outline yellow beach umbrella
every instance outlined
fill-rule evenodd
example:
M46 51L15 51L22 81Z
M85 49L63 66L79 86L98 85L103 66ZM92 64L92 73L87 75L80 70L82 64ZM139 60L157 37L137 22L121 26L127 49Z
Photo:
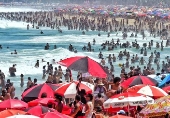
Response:
M156 99L154 104L149 104L143 109L142 110L140 113L141 116L152 117L166 115L168 113L170 113L170 94L169 96L165 96L158 99Z

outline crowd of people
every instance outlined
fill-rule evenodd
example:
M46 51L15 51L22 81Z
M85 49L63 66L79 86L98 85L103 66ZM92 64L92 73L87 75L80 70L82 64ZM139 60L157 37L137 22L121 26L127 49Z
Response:
M120 77L115 77L112 73L111 79L107 78L95 78L91 76L85 77L87 76L83 76L83 73L78 73L77 77L77 81L79 81L80 82L77 86L77 95L76 95L74 100L72 99L64 99L64 97L60 95L56 94L55 95L56 102L58 103L57 105L53 103L48 103L48 107L56 109L57 111L62 113L62 109L65 107L68 107L72 109L72 111L70 115L71 116L75 118L91 118L96 115L97 118L103 118L105 114L110 115L118 114L125 115L129 115L125 110L121 110L115 113L116 112L109 112L103 109L103 103L109 98L114 95L119 94L125 91L125 89L121 87L121 83L125 80L126 80L130 77L145 74L140 71L140 69L131 67L131 71L127 73L128 74L122 72ZM46 70L44 65L43 70L43 77L41 78L45 79L46 83L50 83L57 84L62 83L62 78L65 78L65 82L69 82L73 81L71 71L70 69L66 69L66 73L65 71L64 73L61 66L55 67L54 71L53 69L53 65L48 62L47 63L47 68ZM14 87L12 82L10 82L10 79L8 79L3 89L2 88L2 93L0 97L0 100L14 99L18 99L17 95L15 95L15 87ZM89 93L88 92L87 94L85 89L79 89L79 86L82 81L88 82L94 85L94 92L93 94ZM37 81L36 77L32 82L31 77L28 77L27 87L25 91L32 87L37 85ZM141 106L137 107L138 111L137 112L133 110L129 113L132 117L136 117L137 113L142 109ZM21 86L22 88L24 84L23 82L24 76L25 75L21 74ZM45 98L47 97L47 93L42 93L41 98ZM5 79L4 73L2 71L1 74L1 80ZM48 75L46 80L46 74Z
M57 105L53 104L49 104L48 107L53 108L62 113L63 107L65 105L72 109L70 116L77 118L92 118L93 114L98 118L103 118L106 113L103 107L103 103L109 98L114 95L122 93L125 89L121 87L121 83L133 76L142 75L146 76L152 74L157 74L158 75L168 73L170 72L170 59L167 53L165 60L160 57L160 52L164 51L164 47L168 47L170 45L168 37L168 32L170 28L170 25L165 23L167 20L161 20L156 18L144 17L134 17L133 20L135 22L129 23L133 19L130 19L126 16L120 16L121 20L117 20L115 17L101 16L96 15L92 16L84 15L81 14L77 15L68 14L60 12L61 13L49 12L20 12L16 13L1 13L1 17L10 20L23 21L32 24L32 28L40 29L38 27L51 27L51 29L57 29L59 33L63 32L61 28L63 26L67 27L69 31L70 30L81 30L83 36L90 30L100 32L96 35L101 37L100 31L108 32L108 38L112 32L116 32L116 36L122 32L122 39L112 39L101 44L101 47L99 48L100 52L98 56L101 60L100 64L105 68L108 73L108 78L98 78L90 76L87 77L83 75L85 73L78 72L76 80L80 82L83 81L88 82L94 85L94 94L86 93L86 90L83 89L79 90L79 83L77 86L77 94L75 97L74 102L72 99L66 100L61 96L55 93L55 98L58 103ZM55 60L54 58L52 64L48 62L43 67L42 79L44 79L44 82L49 83L57 84L67 82L71 82L76 79L76 78L73 78L71 70L68 67L64 72L61 66L55 67ZM5 80L5 75L0 69L0 81L2 89L2 93L0 97L0 100L15 99L20 99L15 94L15 88L10 80L11 79ZM94 38L93 40L83 47L81 51L95 52L97 50L92 47L97 42ZM28 79L25 91L38 84L38 79L32 80L30 76ZM123 115L130 115L135 118L137 114L142 109L139 105L137 112L133 113L128 113L122 109L116 113ZM140 45L137 40L130 42L128 41L124 42L128 37L137 39L138 35L142 35L142 39L147 41L141 45ZM148 30L152 38L160 37L162 43L147 40L146 37L145 30ZM120 77L116 77L114 73L116 64L114 63L124 61L118 65L121 69L120 73ZM16 77L15 73L16 71L15 64L9 68L9 72L11 77ZM71 43L68 47L69 51L80 52ZM22 73L20 76L20 86L22 87L25 85L24 80L24 76ZM136 50L141 53L134 54L127 50L132 48ZM121 50L118 55L111 52L116 50L119 48ZM41 63L38 59L34 68L38 68ZM110 51L110 54L108 56L104 56L103 51ZM51 45L47 43L44 49L48 51ZM43 98L47 97L47 93L43 93L41 97ZM30 30L30 25L27 25L27 30ZM156 51L151 49L156 46ZM132 32L130 36L128 36L128 32ZM166 45L163 44L164 40L166 40ZM149 56L148 51L152 51ZM162 66L160 66L160 61L162 61ZM42 36L45 32L41 31ZM55 44L54 49L58 48ZM45 62L43 58L41 62ZM141 57L138 55L142 55ZM113 115L112 113L109 115Z

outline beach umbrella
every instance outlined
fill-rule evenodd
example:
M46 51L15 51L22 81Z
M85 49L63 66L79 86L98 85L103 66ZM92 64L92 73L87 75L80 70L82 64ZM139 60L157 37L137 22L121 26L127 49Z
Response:
M39 105L46 106L49 104L50 105L55 105L58 103L52 98L42 98L38 99L28 102L28 106L31 107ZM71 113L71 111L70 107L69 107L65 105L63 105L62 114L66 114L66 115Z
M59 94L60 95L65 97L66 98L74 98L76 96L77 92L77 85L79 84L79 89L82 90L80 89L85 89L86 91L86 93L92 93L94 89L94 85L91 84L87 82L81 82L80 84L79 81L74 81L72 82L71 82L64 84L55 91L55 93Z
M170 84L166 85L166 86L162 88L165 92L170 93Z
M127 92L126 93L122 93L122 94L115 95L110 98L103 103L104 108L110 108L110 107L114 108L119 107L132 106L145 105L149 103L153 103L154 101L153 99L147 96L145 96L139 93L135 93Z
M111 117L108 118L132 118L132 117L121 115L115 115Z
M28 108L28 104L20 100L14 99L10 99L0 102L0 110L11 109L23 109Z
M135 76L131 77L124 81L121 85L122 87L127 88L132 87L132 86L141 84L148 85L157 86L158 84L159 83L155 80L149 77L145 76Z
M44 106L38 105L39 106L30 107L25 110L26 112L32 115L39 116L42 114L49 112L54 112L55 110L49 108Z
M94 60L90 58L87 56L75 56L77 57L73 57L67 58L58 62L61 65L65 66L70 69L72 70L79 71L83 73L86 73L87 72L93 76L102 78L106 78L107 76L106 70L105 70L103 66Z
M51 102L54 102L56 100L53 98L41 98L33 100L29 102L28 103L29 108L30 107L40 105L38 104L45 105L46 105Z
M132 87L127 89L127 92L132 92L139 93L152 97L157 98L169 95L165 92L165 91L160 88L153 86L149 85L145 85L141 84L142 85L136 85Z
M57 112L48 112L44 114L43 114L39 117L44 118L72 118L72 117L65 115L56 111Z
M15 116L5 117L8 118L41 118L36 116L30 115L13 115Z
M144 108L141 110L140 115L143 116L149 117L150 116L154 117L157 116L157 117L165 115L168 113L170 113L170 96L165 96L163 97L162 97L158 99L156 99L154 104L149 104Z
M147 76L154 79L160 84L162 81L163 76L164 78L169 74L162 74L158 75L149 75Z
M11 116L20 114L21 115L25 114L27 113L21 110L19 110L7 109L8 110L4 110L0 112L0 118L5 118Z
M47 94L47 98L54 98L54 91L61 85L56 84L44 83L45 84L40 84L32 87L27 90L26 91L22 93L22 97L23 101L27 102L40 98L42 93L46 93Z
M159 85L159 87L163 87L165 84L170 82L170 74L168 75L167 75Z

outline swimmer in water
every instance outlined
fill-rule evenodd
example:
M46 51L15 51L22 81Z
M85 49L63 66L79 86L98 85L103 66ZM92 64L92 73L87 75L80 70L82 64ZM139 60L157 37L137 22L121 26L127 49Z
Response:
M56 63L54 58L52 61L53 65L54 64Z
M13 53L12 51L11 54L17 54L17 51L15 49Z
M36 68L40 67L39 66L39 61L38 59L35 65Z
M42 62L46 62L43 58L42 61Z
M44 34L42 30L41 30L40 34Z

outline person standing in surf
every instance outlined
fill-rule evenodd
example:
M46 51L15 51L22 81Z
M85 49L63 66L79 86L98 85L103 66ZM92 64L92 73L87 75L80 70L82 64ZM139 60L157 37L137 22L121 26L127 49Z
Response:
M15 74L16 70L15 66L17 65L15 64L13 64L13 66L9 68L9 72L11 77L15 77L16 75Z
M23 87L24 83L24 75L22 74L19 76L21 77L21 81L20 86Z

